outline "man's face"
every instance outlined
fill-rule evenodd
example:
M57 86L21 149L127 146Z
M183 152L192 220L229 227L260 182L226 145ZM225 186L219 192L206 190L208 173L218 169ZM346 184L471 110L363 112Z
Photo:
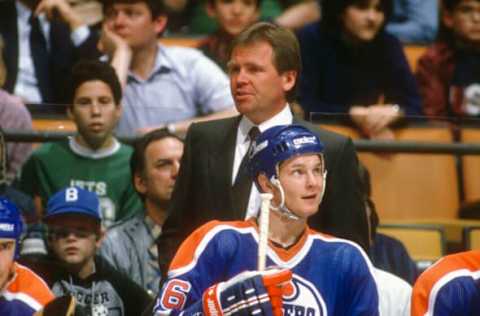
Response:
M463 0L454 8L452 12L444 10L443 19L444 24L448 27L461 38L466 41L473 44L480 44L480 1L476 0Z
M177 139L172 137L168 137L150 143L145 150L145 170L143 175L135 175L135 185L137 190L146 196L147 202L155 203L164 206L169 202L174 188L180 165L180 161L183 154L183 143Z
M72 108L68 110L70 117L74 120L81 138L90 148L97 149L107 146L112 136L112 132L116 125L121 115L121 109L120 105L116 105L114 99L111 89L107 84L99 80L85 82L78 87L75 93Z
M285 194L285 205L295 214L301 218L306 219L317 212L322 198L324 170L322 162L318 154L308 154L292 158L282 163L279 169L279 179ZM276 200L275 204L280 203L279 193L274 195Z
M229 34L234 36L238 34L247 27L252 24L258 19L259 13L256 0L215 0L213 7L210 3L208 6L210 14L215 17L223 30Z
M369 41L374 38L382 26L385 18L384 14L381 8L381 0L371 0L366 4L362 5L356 4L348 6L345 10L342 16L343 27L347 34L348 34L356 40L362 41Z
M57 215L48 221L49 236L48 241L50 246L58 260L73 268L80 269L88 264L94 257L96 251L100 244L100 239L98 236L98 223L95 219L85 216L74 214Z
M296 75L295 71L287 71L280 75L272 62L274 57L272 48L268 42L260 41L248 45L235 47L232 53L228 66L230 81L231 92L235 102L237 110L242 114L246 115L253 123L259 124L272 117L283 109L286 103L286 92L292 89L295 85Z
M141 49L152 45L156 45L158 34L162 32L166 27L167 17L162 15L154 19L148 6L145 2L139 2L135 3L116 3L106 10L105 22L107 27L126 41L129 46L134 50Z
M10 278L13 272L13 267L15 251L15 240L6 238L0 238L0 291L3 290Z

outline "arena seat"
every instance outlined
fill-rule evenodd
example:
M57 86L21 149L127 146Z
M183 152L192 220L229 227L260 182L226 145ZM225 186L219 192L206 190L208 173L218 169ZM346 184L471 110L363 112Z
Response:
M370 171L372 186L372 198L376 205L378 214L382 220L397 220L401 219L412 220L425 218L434 219L456 219L459 205L459 195L457 187L457 174L455 157L451 155L423 154L391 154L385 155L373 153L359 152L359 158ZM448 143L452 142L451 132L446 124L430 124L414 125L395 130L395 139L399 141L410 141ZM326 124L319 124L325 128L345 135L355 139L359 139L359 134L354 128L346 126Z
M465 249L468 250L480 250L480 226L476 226L478 227L466 227L464 230L464 239Z
M412 259L416 262L418 267L422 270L429 266L438 259L446 254L446 239L444 230L442 226L438 225L406 224L383 224L378 227L377 231L384 234L395 238L401 241L405 246Z
M465 155L462 160L463 160L463 180L465 201L469 202L472 201L480 200L480 177L478 176L480 173L480 156L476 155ZM461 127L461 139L463 143L480 143L480 128L470 127Z

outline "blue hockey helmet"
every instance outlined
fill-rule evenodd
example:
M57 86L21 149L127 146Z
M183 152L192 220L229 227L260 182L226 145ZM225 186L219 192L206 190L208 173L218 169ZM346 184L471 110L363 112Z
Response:
M261 173L265 173L267 177L271 180L278 177L277 170L280 163L295 156L306 154L322 154L324 148L323 144L316 135L306 128L300 125L280 125L268 129L258 136L252 150L249 154L249 160L248 169L256 184L258 189L261 190L257 181L257 176Z
M17 258L20 250L20 239L23 232L23 223L20 214L19 210L16 205L6 198L4 197L0 197L0 238L11 239L15 239L16 243L15 255Z

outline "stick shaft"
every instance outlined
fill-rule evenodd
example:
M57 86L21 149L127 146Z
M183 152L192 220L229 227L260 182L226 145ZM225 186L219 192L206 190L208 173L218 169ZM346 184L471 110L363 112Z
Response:
M266 266L266 261L268 242L269 220L270 204L273 196L269 193L262 193L261 196L262 201L261 205L259 225L259 233L258 256L258 271L264 271Z

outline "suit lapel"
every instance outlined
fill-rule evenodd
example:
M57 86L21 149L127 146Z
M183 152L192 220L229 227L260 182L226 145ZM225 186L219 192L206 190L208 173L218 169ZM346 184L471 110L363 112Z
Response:
M219 198L213 203L223 203L223 205L219 204L217 209L223 209L227 217L221 219L228 220L236 218L237 211L233 201L231 189L232 185L232 173L235 149L237 131L241 116L238 116L228 121L223 128L224 130L216 131L219 138L213 144L209 157L209 168L211 176L213 195Z

